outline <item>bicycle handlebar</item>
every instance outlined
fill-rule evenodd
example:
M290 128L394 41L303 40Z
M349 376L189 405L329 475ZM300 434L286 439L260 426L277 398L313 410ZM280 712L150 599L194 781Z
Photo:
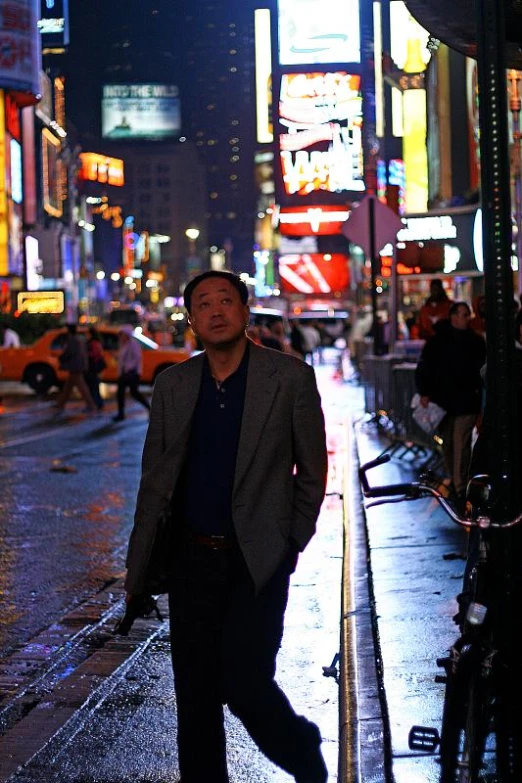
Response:
M363 465L359 469L359 477L363 490L364 497L375 498L390 497L404 495L410 496L415 493L418 487L420 486L418 482L412 482L370 487L366 474L368 470L391 461L389 454L384 454Z
M414 500L429 496L435 498L446 513L456 524L466 528L480 527L484 529L489 527L506 529L514 527L522 522L522 514L509 521L499 522L492 521L490 517L485 515L480 515L474 519L460 516L448 501L435 487L418 482L410 482L370 487L367 477L367 471L375 467L385 464L391 460L389 454L384 454L360 466L358 473L364 496L368 498L381 498L367 505L367 507L388 503Z

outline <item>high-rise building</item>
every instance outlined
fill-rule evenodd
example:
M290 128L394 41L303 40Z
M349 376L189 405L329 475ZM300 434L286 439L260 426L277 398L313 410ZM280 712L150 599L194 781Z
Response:
M208 230L211 243L223 247L231 257L232 265L237 271L249 270L251 266L256 194L254 179L255 124L254 23L253 0L235 3L218 0L185 0L183 13L186 42L183 69L183 105L184 127L189 138L193 139L206 166L208 189Z
M255 197L254 171L255 135L253 2L227 4L216 0L157 0L153 3L131 3L116 0L105 4L76 3L71 6L69 51L65 58L68 95L68 113L83 148L95 149L125 158L125 150L138 149L143 164L148 149L154 159L161 148L188 142L186 148L195 144L198 160L204 167L206 194L200 228L209 245L225 249L228 264L238 271L251 270L254 227ZM181 125L170 138L122 138L130 117L122 111L119 138L110 137L103 126L101 108L104 85L148 85L152 84L178 88ZM139 194L133 194L133 209L138 219ZM190 180L183 183L185 194L191 190Z

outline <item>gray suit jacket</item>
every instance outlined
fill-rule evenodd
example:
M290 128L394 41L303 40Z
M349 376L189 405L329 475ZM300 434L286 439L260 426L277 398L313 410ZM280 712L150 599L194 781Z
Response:
M251 343L245 399L232 499L233 519L238 542L258 591L268 581L286 554L290 536L302 551L314 533L317 519L324 496L327 470L327 454L323 415L313 369L304 362L292 356ZM169 504L186 455L192 418L199 392L204 356L200 354L161 373L155 383L152 400L151 415L142 458L142 474L127 559L126 590L131 593L139 593L146 589L145 574L160 517Z

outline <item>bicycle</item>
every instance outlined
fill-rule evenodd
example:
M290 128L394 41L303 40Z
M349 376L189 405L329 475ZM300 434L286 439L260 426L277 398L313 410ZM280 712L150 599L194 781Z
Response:
M516 562L522 550L518 541L522 514L508 521L493 519L494 494L489 476L476 476L469 482L467 496L470 516L461 516L436 487L418 481L370 487L367 476L367 471L390 460L389 454L384 454L360 467L359 476L364 497L378 499L366 506L431 497L435 498L453 522L470 531L470 540L462 591L458 597L459 610L455 618L461 632L446 656L436 661L445 673L434 678L445 685L441 731L431 727L413 726L409 734L409 748L433 753L439 747L440 783L520 783L522 779L522 721L518 715L522 704L522 663L517 635L522 592L522 559Z

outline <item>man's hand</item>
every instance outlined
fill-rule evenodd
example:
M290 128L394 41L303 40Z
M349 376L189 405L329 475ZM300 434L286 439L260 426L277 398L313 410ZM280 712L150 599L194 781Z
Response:
M125 598L126 608L124 616L118 620L114 629L114 634L127 636L135 620L140 617L145 618L155 612L157 618L161 623L163 619L154 596L147 594L134 595L127 593Z

